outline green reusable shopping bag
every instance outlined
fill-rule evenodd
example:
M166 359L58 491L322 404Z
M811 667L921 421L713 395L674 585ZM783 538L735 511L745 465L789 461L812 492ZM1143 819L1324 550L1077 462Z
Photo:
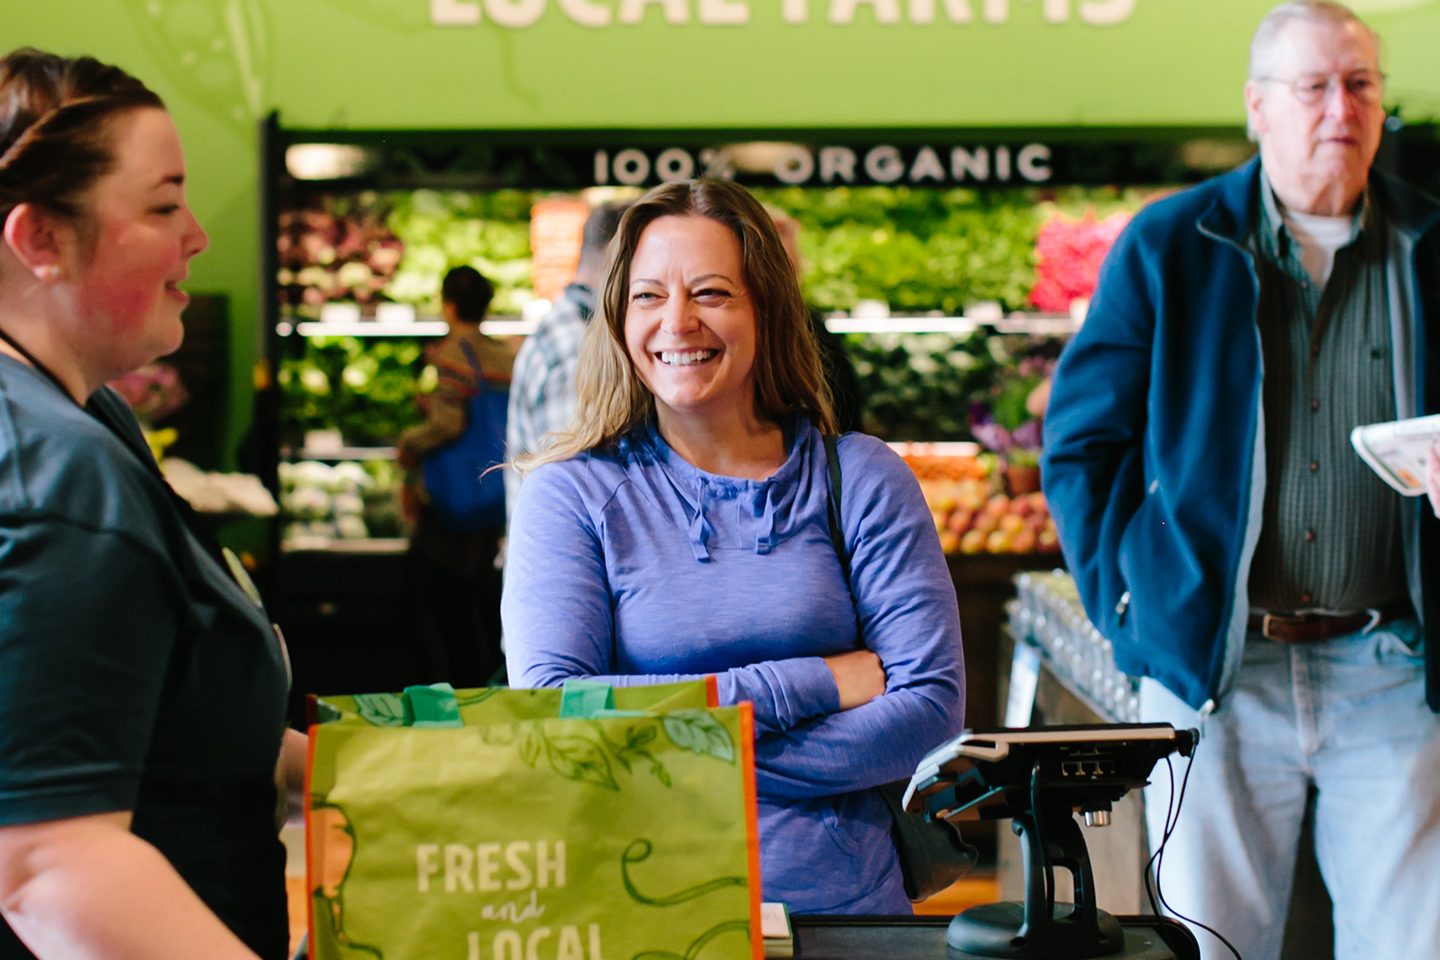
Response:
M715 708L713 681L650 687L546 690L412 688L404 693L327 697L315 701L310 743L307 824L312 959L324 960L758 960L763 954L759 925L759 865L755 815L753 733L750 706Z

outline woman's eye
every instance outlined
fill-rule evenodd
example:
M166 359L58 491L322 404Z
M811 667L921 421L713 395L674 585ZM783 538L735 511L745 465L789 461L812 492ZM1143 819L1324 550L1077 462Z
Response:
M695 295L696 299L703 298L727 298L731 295L728 291L716 288L707 288L697 292Z
M161 215L167 215L167 216L176 212L180 209L178 205L173 204L169 205L163 205L155 208L154 212Z

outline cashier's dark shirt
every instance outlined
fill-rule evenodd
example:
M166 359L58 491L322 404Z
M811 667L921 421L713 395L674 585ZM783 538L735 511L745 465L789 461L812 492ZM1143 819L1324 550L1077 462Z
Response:
M117 811L133 811L133 833L155 846L219 918L262 958L283 958L288 947L282 848L276 835L274 771L284 724L287 684L282 653L266 616L191 533L145 449L136 421L116 394L103 388L83 411L40 373L0 354L0 827ZM0 960L32 957L0 920Z

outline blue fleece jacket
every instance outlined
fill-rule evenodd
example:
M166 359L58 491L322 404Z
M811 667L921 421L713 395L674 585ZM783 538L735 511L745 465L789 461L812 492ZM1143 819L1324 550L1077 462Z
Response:
M1263 363L1256 319L1259 280L1246 241L1259 207L1259 160L1144 208L1125 229L1106 258L1085 324L1065 349L1055 376L1045 426L1044 491L1057 522L1062 547L1089 616L1113 644L1117 667L1129 674L1155 678L1195 709L1207 712L1219 704L1239 663L1246 632L1249 563L1257 540L1264 487L1262 391ZM1393 230L1388 265L1397 403L1401 417L1440 413L1440 338L1432 334L1440 303L1440 205L1398 180L1372 172L1369 190ZM1430 639L1440 623L1440 523L1422 498L1403 504L1402 527L1410 592ZM1427 692L1432 709L1440 710L1440 645L1427 641Z
M722 703L753 702L756 722L756 761L764 897L787 903L794 912L908 913L886 809L873 787L911 774L921 755L962 727L964 708L963 660L955 591L918 483L901 459L875 438L850 433L837 441L843 476L843 532L852 560L853 605L829 532L827 460L822 436L807 420L787 424L788 459L774 475L759 482L704 473L673 452L651 426L638 428L612 448L540 467L525 480L512 518L502 608L511 682L518 687L557 686L570 677L599 677L617 685L659 683L716 674ZM855 649L857 612L865 645L880 657L887 675L887 693L862 707L839 712L837 687L822 657Z

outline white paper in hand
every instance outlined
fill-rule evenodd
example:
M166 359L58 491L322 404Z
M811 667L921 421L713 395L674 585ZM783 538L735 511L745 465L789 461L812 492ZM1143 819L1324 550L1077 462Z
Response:
M1351 433L1352 446L1371 468L1390 486L1405 496L1419 496L1425 493L1426 458L1428 451L1440 441L1440 415L1422 417L1355 427Z

